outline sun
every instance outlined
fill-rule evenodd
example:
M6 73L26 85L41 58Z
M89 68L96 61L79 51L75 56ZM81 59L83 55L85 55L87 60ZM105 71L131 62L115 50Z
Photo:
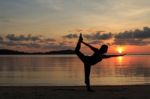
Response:
M117 50L118 53L122 53L123 52L123 48L122 47L118 47Z

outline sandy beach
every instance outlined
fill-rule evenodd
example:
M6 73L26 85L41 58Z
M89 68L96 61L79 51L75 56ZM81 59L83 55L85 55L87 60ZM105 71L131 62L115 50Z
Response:
M87 92L83 86L46 86L24 86L26 87L20 86L1 86L0 89L0 99L150 99L150 86L148 85L135 85L133 86L93 86L93 90L94 88L95 92Z

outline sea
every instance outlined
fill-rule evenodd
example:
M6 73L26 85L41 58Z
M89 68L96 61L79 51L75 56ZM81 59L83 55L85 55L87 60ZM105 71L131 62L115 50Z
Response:
M1 55L0 58L0 86L80 86L84 85L84 68L83 64L76 55ZM91 71L90 79L91 81L91 85L95 86L108 85L150 85L150 55L125 55L127 56L123 56L105 59L95 65L92 66Z

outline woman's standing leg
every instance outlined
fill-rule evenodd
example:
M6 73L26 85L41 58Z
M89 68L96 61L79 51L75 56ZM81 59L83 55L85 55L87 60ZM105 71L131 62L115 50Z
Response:
M85 64L84 65L85 78L85 82L87 90L88 91L93 91L90 86L90 77L91 65Z

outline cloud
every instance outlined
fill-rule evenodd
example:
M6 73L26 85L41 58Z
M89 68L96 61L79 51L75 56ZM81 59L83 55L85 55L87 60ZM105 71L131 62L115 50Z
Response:
M0 35L0 42L1 44L0 48L1 48L5 46L5 48L15 48L15 49L19 47L24 48L30 48L31 50L33 49L37 49L38 51L38 49L42 50L40 49L47 50L52 50L65 49L69 49L74 48L70 46L72 45L69 45L69 42L64 42L66 41L59 42L52 38L45 38L41 36L37 35L38 36L34 35L29 35L31 34L25 35L18 35L18 36L14 34L9 34L4 37L1 37Z
M16 47L14 48L19 47L23 47L32 48L30 49L34 48L38 49L51 50L66 49L73 49L73 47L72 47L69 45L67 44L69 43L63 42L58 43L54 42L41 44L42 43L32 42L25 42L27 43L21 42L17 42L7 41L3 41L2 44L3 45L10 47Z
M88 43L90 44L102 44L103 42L98 40L94 40L90 42Z
M66 34L68 35L64 35L63 38L71 39L78 38L78 35L76 34Z
M137 30L131 31L133 30L127 31L125 31L121 33L115 35L115 38L113 44L120 45L146 45L150 44L150 28L148 27L144 27L143 30L135 29Z
M48 38L38 35L30 35L32 34L23 35L9 34L5 36L1 36L0 34L0 48L6 46L6 48L12 47L16 48L18 47L31 48L31 50L34 49L52 50L67 49L72 49L76 46L74 46L74 42L72 42L71 43L71 39L78 38L79 34L72 33L71 35L71 33L63 36L61 37L65 38L70 39L70 40L67 40L59 41L52 38ZM99 32L88 34L83 34L83 37L88 40L88 43L91 44L101 44L109 42L110 43L116 45L135 45L140 46L149 45L150 43L150 28L148 27L143 27L143 29L138 29L126 31L117 34L107 33L103 33ZM114 40L113 41L113 42L110 41Z
M113 44L118 45L135 45L142 46L150 44L150 41L148 41L140 39L115 39L113 43Z
M104 31L97 31L99 32L88 34L83 34L83 37L89 40L107 40L112 38L113 36L113 34L111 33L100 33ZM63 38L71 39L78 38L78 35L76 34L70 34L72 33L65 35L64 34Z
M30 35L32 34L24 35L18 35L18 36L14 34L8 34L8 36L7 34L5 38L9 41L14 42L23 42L21 41L29 42L33 42L31 43L35 42L40 43L44 43L55 42L56 40L52 38L44 38L43 36L39 35Z
M33 48L37 48L41 47L40 44L35 43L31 43L30 41L30 43L18 42L7 41L3 41L2 44L3 45L5 45L9 47L11 46L12 47L20 47L18 46L22 47L25 46L23 47Z
M140 46L145 45L149 45L150 43L150 28L148 27L143 27L143 29L138 29L132 30L121 32L117 34L112 34L111 32L109 33L101 33L104 31L99 31L95 33L87 34L83 34L83 37L87 39L88 41L89 39L89 43L92 44L97 44L104 43L99 41L106 40L106 41L110 39L114 40L113 41L113 42L109 44L120 45L138 45ZM71 39L78 38L78 35L76 34L68 34L62 37L65 37L63 38Z
M137 29L133 31L132 30L123 32L124 33L120 33L114 36L116 37L114 38L125 39L133 38L138 39L145 39L150 38L150 28L148 27L144 27L143 30L141 30Z
M0 48L3 48L3 39L4 41L3 37L0 36Z
M41 39L40 42L42 43L55 42L56 40L51 38L47 38L45 39Z
M3 39L0 35L0 41L3 41Z
M21 35L17 36L14 34L9 34L5 37L9 40L12 41L35 41L40 40L41 35L40 37L40 35L36 36L31 36L33 35L29 34L25 36L26 35Z
M102 35L101 31L96 33L92 34L94 33L90 34L86 34L83 36L89 40L107 40L112 38L113 34L111 33L103 33Z

